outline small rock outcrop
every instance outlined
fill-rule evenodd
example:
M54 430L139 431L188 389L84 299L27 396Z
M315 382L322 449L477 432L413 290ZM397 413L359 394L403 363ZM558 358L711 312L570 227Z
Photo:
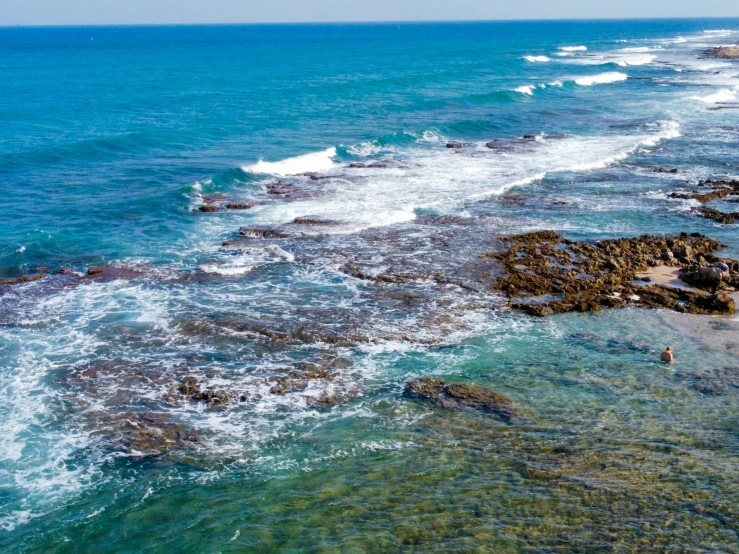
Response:
M408 397L427 401L438 407L446 409L464 408L465 407L477 409L495 415L508 422L515 416L515 410L512 401L504 396L482 387L467 384L451 383L426 376L406 382L405 393Z
M705 218L713 220L723 224L731 224L739 222L739 213L733 212L729 213L703 206L701 207L695 208L691 211L700 215Z
M184 449L191 450L198 446L200 438L196 429L187 427L172 421L166 414L154 413L138 413L132 412L102 417L99 422L102 426L98 433L110 436L112 449L124 451L132 456L141 457L158 457L171 451Z
M224 391L219 391L212 387L202 390L196 378L192 376L188 376L183 381L181 385L176 389L180 394L194 401L202 401L212 405L222 405L230 402L230 396ZM170 397L172 392L170 390Z
M708 57L714 58L729 59L739 59L739 46L720 46L722 47L712 48L707 50L703 53Z
M739 196L739 181L713 180L701 181L697 186L702 190L695 190L689 193L679 193L677 192L669 194L668 197L679 199L689 199L696 200L703 203L732 196Z

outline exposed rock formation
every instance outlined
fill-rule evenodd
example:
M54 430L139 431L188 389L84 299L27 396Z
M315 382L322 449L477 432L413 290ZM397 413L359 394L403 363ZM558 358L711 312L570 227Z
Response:
M706 56L714 58L731 59L739 59L739 46L720 46L722 47L713 48L706 50L704 53Z
M205 390L201 390L199 383L195 377L189 376L183 380L181 385L176 390L182 395L194 401L202 401L212 405L221 405L230 402L230 395L224 391L215 390L213 387L209 387ZM171 397L174 391L170 389L169 396Z
M628 239L607 240L592 244L565 240L555 231L543 231L501 239L509 246L506 250L487 255L504 263L504 271L494 286L512 299L511 306L538 316L573 311L596 311L603 307L624 307L628 302L638 306L668 308L683 312L696 313L731 314L735 312L735 303L726 293L739 284L739 263L732 260L721 260L712 253L720 247L719 243L698 234L675 237L646 236ZM635 284L636 274L661 264L685 270L685 274L693 276L693 283L708 292L685 290L662 285L642 286ZM708 262L723 262L728 269L722 279L708 281L705 275L714 273L704 268Z
M704 190L696 190L690 193L672 193L668 195L670 198L687 199L691 199L696 200L702 203L725 198L731 196L739 196L739 181L709 180L707 181L702 181L697 185Z
M739 221L739 213L728 213L704 206L692 210L693 213L697 213L708 219L716 221L723 224L732 224Z

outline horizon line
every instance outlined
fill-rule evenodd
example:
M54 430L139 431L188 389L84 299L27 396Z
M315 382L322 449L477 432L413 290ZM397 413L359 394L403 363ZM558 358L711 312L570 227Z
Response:
M593 18L580 17L566 18L533 18L529 19L517 18L483 19L391 20L301 21L216 22L180 23L167 22L149 23L86 23L38 24L0 24L0 29L27 28L99 28L122 27L198 27L221 26L273 26L282 25L299 26L322 25L361 25L430 24L459 23L474 24L516 22L606 22L629 21L664 21L687 20L739 20L739 15L734 16L692 16L670 17L615 17Z

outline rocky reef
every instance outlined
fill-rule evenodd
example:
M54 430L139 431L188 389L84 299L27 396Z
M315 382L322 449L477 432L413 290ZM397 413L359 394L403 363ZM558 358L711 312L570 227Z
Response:
M503 273L492 287L505 293L511 300L511 307L539 316L574 311L597 311L602 307L620 308L630 304L643 307L666 308L694 314L732 314L736 311L735 301L728 295L739 287L739 261L718 258L713 253L721 247L718 242L698 234L669 237L646 236L601 241L594 244L567 240L553 230L501 238L507 249L486 255L503 263ZM661 266L678 270L686 286L678 287L650 283L652 279L637 281L637 274Z
M732 196L739 196L739 181L735 180L730 181L722 180L709 180L699 182L697 186L701 190L694 190L689 193L672 193L668 196L671 198L696 200L703 203Z
M129 412L117 414L101 414L96 423L96 433L106 437L110 448L123 452L132 457L157 457L178 450L189 450L196 449L199 445L201 439L197 430L172 421L168 415L163 413L145 413Z
M407 382L405 386L405 396L412 398L426 401L437 407L445 409L472 408L496 415L509 423L516 414L512 401L504 396L482 387L467 384L451 383L425 376Z
M702 190L694 190L688 193L676 192L669 195L670 198L695 200L703 204L715 200L724 200L728 202L736 202L739 198L739 181L735 180L730 181L722 180L710 180L706 181L701 181L697 186ZM690 212L723 224L731 224L739 221L739 213L726 213L711 207L701 206L692 209Z
M722 46L720 47L712 48L705 51L704 54L708 57L714 58L729 59L739 59L739 46Z
M703 206L692 210L692 211L704 217L718 222L722 224L732 224L739 221L739 213L728 213L708 207Z

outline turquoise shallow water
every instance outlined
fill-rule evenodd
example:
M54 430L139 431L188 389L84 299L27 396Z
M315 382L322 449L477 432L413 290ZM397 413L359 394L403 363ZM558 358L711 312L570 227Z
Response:
M111 265L125 268L118 278L83 283L61 275L0 290L0 547L7 552L98 552L679 551L737 552L739 323L736 317L703 317L636 309L535 319L508 311L479 270L479 258L499 235L552 228L575 240L699 231L723 241L725 256L739 256L736 228L690 215L691 202L667 198L701 179L738 175L739 111L719 108L739 101L739 64L701 58L707 47L739 41L739 20L665 21L286 26L0 29L0 69L6 78L0 104L0 277ZM402 397L404 381L425 374L482 385L510 397L522 416L511 424L474 411L438 411ZM171 392L187 375L232 395L234 401L220 408L178 399ZM269 391L304 362L328 366L334 375L280 395ZM182 433L179 443L143 452L130 434L145 426ZM380 284L355 277L363 272L444 276ZM533 143L496 153L483 144L532 133L540 137ZM224 246L242 227L277 230L280 234ZM223 201L254 203L249 210L199 211L201 205ZM654 360L667 343L676 346L680 363L667 368ZM342 400L320 408L312 402L330 394ZM329 225L295 225L301 216L322 220ZM472 143L458 152L445 147L449 140ZM678 168L678 174L653 172L655 166Z

